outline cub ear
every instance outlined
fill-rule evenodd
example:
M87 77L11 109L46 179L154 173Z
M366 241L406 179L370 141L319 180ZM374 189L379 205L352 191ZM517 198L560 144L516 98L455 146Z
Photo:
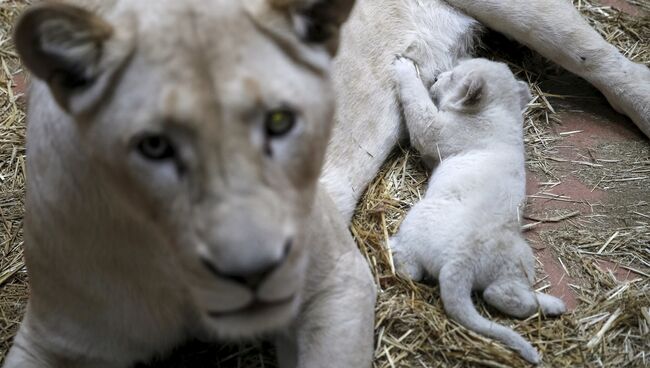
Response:
M475 73L470 73L461 81L456 95L457 97L456 106L460 109L469 109L478 106L483 99L486 86L485 85L485 80L479 75Z
M47 2L28 9L19 20L16 26L14 36L16 48L26 68L37 78L47 83L57 103L65 110L69 112L74 109L79 96L92 90L107 67L107 44L114 36L113 27L99 17L81 8L56 2Z
M290 11L293 19L296 30L303 41L316 44L323 44L332 55L336 54L338 48L341 26L348 19L356 0L267 0L272 7L279 9L286 9Z
M520 98L521 108L522 111L525 110L528 104L532 99L533 98L531 93L530 90L528 83L521 81L517 81L518 87L518 94Z

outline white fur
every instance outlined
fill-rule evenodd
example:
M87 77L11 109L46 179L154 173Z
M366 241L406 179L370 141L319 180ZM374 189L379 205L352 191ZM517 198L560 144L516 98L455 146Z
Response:
M499 340L522 354L531 363L539 363L538 354L530 344L511 330L491 322L479 315L472 304L470 294L472 290L483 290L485 300L504 313L522 318L530 316L540 307L545 314L558 314L564 312L562 300L530 290L534 275L534 255L519 232L519 209L525 198L525 184L522 110L530 99L527 85L516 81L506 65L478 59L460 62L457 67L441 75L431 90L436 107L417 76L414 64L406 58L399 58L394 63L395 75L407 125L413 143L423 155L440 160L429 184L425 197L412 208L397 233L390 241L398 272L419 281L425 273L439 279L444 308L452 318L468 328Z
M381 165L405 132L400 123L400 112L391 80L390 65L396 53L406 53L420 64L426 66L422 72L423 79L432 81L437 73L451 69L460 58L469 56L473 48L474 38L480 28L475 21L440 0L417 1L413 0L359 0L351 17L344 27L341 45L333 70L337 104L336 123L330 143L322 180L346 220L350 219L358 201L369 181L374 178Z
M486 0L482 1L464 0L448 0L446 1L473 16L487 26L510 36L514 39L534 49L544 56L585 79L601 91L615 109L629 117L646 135L650 137L650 70L647 66L631 62L612 45L605 41L576 11L569 0L528 1L524 0Z
M355 9L344 28L340 51L333 69L337 101L336 124L330 144L322 180L346 220L351 218L358 200L400 138L405 137L389 67L395 54L405 54L422 67L422 78L428 86L438 72L450 70L461 59L472 55L475 37L479 36L481 29L474 19L528 46L590 82L606 96L614 108L628 115L645 134L650 136L650 68L631 62L590 27L568 0L529 1L525 0L492 0L486 1L464 0L357 0ZM457 9L467 12L473 19ZM579 56L587 56L584 62Z
M324 48L304 43L295 32L296 25L303 34L307 23L288 24L287 20L302 19L299 11L317 2L310 0L180 1L66 0L99 14L103 21L92 21L97 30L109 24L115 32L103 47L106 57L97 61L93 46L72 48L55 42L59 26L44 45L92 64L81 72L99 78L90 90L73 94L35 78L30 99L26 252L32 295L25 320L5 363L6 367L120 367L166 350L188 336L201 335L248 338L269 331L285 330L279 345L282 367L358 367L371 365L374 287L368 271L345 228L363 191L405 131L400 124L400 112L389 67L395 53L405 53L423 66L422 77L428 83L471 53L479 27L476 21L441 0L359 0L342 34L339 55L332 68L334 95L330 84L329 55ZM510 0L471 1L449 0L474 17L541 52L595 84L622 111L648 134L648 70L627 60L598 36L564 0L550 0L531 6L531 2ZM198 260L207 257L221 268L240 268L277 260L286 239L294 235L293 256L269 278L257 296L270 300L296 292L295 302L257 317L247 315L214 321L206 317L206 310L226 311L245 305L252 297L250 290L211 274ZM184 128L171 134L201 177L201 185L182 183L171 165L151 165L127 153L128 140L140 131L164 128L170 116ZM264 144L259 125L245 112L263 110L281 103L293 103L304 115L293 135L270 145L276 154L272 162L257 159ZM328 140L334 98L338 107L324 170L319 165ZM39 55L22 55L33 71L52 67ZM585 63L576 62L575 51L589 44L595 58ZM224 220L224 212L236 218L250 217L252 223L238 224ZM262 245L259 252L237 248L241 243ZM330 5L349 10L349 2L331 0ZM16 44L37 46L29 37ZM188 198L204 198L200 207ZM320 173L324 190L314 182Z

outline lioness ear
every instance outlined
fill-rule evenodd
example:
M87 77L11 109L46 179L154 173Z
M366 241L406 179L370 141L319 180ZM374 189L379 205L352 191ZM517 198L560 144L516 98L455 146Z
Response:
M517 82L519 90L518 94L520 98L521 108L521 110L525 110L527 106L531 101L533 97L532 96L529 86L526 82L520 81Z
M310 43L316 43L325 45L327 49L332 55L336 54L338 48L340 29L342 25L348 18L355 4L355 0L268 0L273 8L286 9L290 11L294 20L296 30L303 41Z
M17 50L25 67L31 71L35 77L47 83L54 97L61 107L69 112L75 108L72 100L93 89L102 73L107 69L106 44L113 36L113 27L99 17L81 8L56 2L48 2L29 9L23 14L16 25L14 38Z
M475 73L470 73L459 83L460 85L457 92L457 99L456 104L459 109L471 108L477 106L483 98L485 90L485 82L483 78Z

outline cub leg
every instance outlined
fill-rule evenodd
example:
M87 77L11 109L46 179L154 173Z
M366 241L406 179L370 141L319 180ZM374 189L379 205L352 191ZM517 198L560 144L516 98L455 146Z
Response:
M552 316L564 313L566 309L563 302L559 299L549 295L535 292L528 285L520 281L507 280L509 281L498 281L487 287L483 293L483 297L486 302L501 312L505 314L519 318L526 318L532 315L540 309L546 315Z
M412 60L398 55L393 64L394 75L399 95L399 100L402 106L405 120L412 146L416 149L423 155L427 156L432 152L437 140L438 132L438 126L441 122L438 116L438 111L421 79L419 78L416 67Z
M650 137L650 68L631 62L614 47L604 40L580 15L568 0L531 1L527 0L445 0L449 3L463 10L489 27L507 35L528 46L570 71L584 78L600 90L615 109L629 116L646 135Z

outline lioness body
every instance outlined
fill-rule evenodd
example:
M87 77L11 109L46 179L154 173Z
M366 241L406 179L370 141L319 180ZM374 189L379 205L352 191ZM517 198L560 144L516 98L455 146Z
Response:
M7 367L122 367L162 352L189 336L250 338L265 334L281 334L280 359L282 366L319 367L358 367L371 365L374 291L371 277L345 226L361 193L401 135L400 115L387 69L393 54L405 51L423 65L433 65L422 74L427 81L469 53L477 26L473 20L438 0L359 0L342 35L339 57L333 67L334 85L330 84L331 51L336 48L337 28L346 19L353 1L337 0L155 1L101 0L67 0L28 13L17 29L17 46L26 66L34 75L29 114L26 255L32 291L26 317L6 362ZM554 51L560 64L575 70L562 56L589 40L603 55L631 65L582 22L555 21L556 15L531 7L542 34L555 26L580 30L574 41L555 40L541 51ZM504 0L485 6L468 4L466 10L488 24L499 19L509 34L536 47L542 43L515 27L527 2ZM645 130L648 117L641 115L636 88L615 102ZM269 122L286 120L287 110L298 121L286 132L269 134ZM614 74L622 68L611 63L579 75ZM598 88L617 91L623 78L605 78ZM554 0L547 7L566 7L568 19L580 18L564 0ZM319 183L324 152L329 141L327 162ZM142 147L158 161L142 158ZM334 99L338 105L337 118L332 120ZM330 132L334 120L338 122L330 141ZM497 16L490 15L495 8L504 10Z

